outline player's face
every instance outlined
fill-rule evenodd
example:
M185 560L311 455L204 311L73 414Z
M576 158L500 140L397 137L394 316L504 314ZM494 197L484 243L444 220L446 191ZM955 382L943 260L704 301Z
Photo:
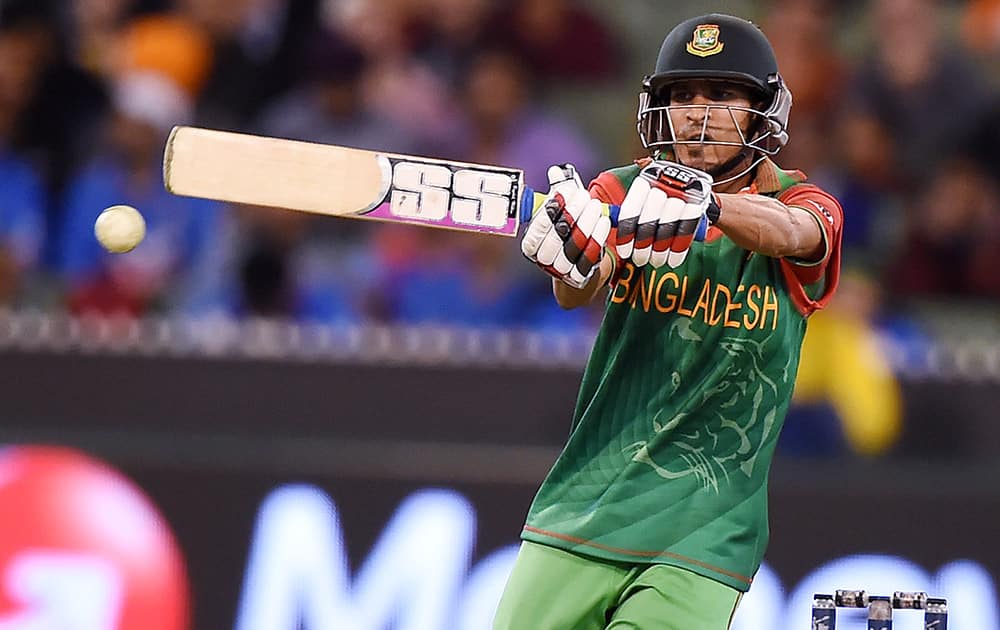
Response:
M739 109L726 109L726 107L749 108L754 106L750 89L739 84L714 80L694 79L675 83L669 86L670 117L678 144L674 148L676 158L683 164L714 174L714 170L733 158L741 149L742 142L747 133L753 114ZM735 146L699 143L704 133L704 141L735 143ZM694 142L687 145L683 141Z

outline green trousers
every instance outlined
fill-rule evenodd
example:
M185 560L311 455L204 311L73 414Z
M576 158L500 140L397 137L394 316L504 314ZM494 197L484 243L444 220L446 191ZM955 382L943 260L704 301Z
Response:
M664 565L630 565L593 559L535 543L523 542L494 619L493 630L728 630L742 593L731 587L681 568Z

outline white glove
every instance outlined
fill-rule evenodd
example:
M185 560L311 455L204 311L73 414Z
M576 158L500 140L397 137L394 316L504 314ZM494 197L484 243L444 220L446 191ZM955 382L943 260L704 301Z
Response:
M655 160L644 167L628 190L619 214L616 244L617 253L623 260L630 259L637 267L648 263L657 269L665 264L675 268L683 263L693 240L703 240L708 226L718 220L720 208L712 192L712 177L707 173L669 161Z
M584 288L599 267L611 228L606 205L591 197L571 164L560 166L551 166L548 171L550 189L547 197L534 214L521 241L522 253L546 272L574 288Z

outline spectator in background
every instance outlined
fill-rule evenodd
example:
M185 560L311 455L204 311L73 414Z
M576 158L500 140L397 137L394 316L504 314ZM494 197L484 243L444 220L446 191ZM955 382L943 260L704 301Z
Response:
M170 78L189 97L196 98L201 94L213 62L212 42L205 30L192 21L175 14L157 14L138 17L130 21L119 31L114 39L114 59L106 63L105 72L109 80L114 81L116 77L135 68L156 72Z
M894 144L895 168L899 180L905 184L923 181L933 173L937 166L936 156L947 155L971 140L971 134L990 103L991 95L986 83L962 50L948 43L939 31L940 6L936 0L882 0L870 4L875 48L871 56L860 64L856 87L862 106L886 128Z
M377 64L387 61L405 59L409 54L410 43L405 33L407 24L413 15L413 5L415 0L383 0L379 2L370 2L366 0L323 0L320 9L320 20L323 27L333 32L339 33L364 51L367 57Z
M1000 0L971 0L965 4L961 22L961 28L962 40L971 52L989 59L996 59L996 55L1000 53ZM995 72L996 68L986 68Z
M849 105L831 114L830 131L823 139L828 161L818 169L817 178L823 181L841 202L846 216L851 220L845 223L843 235L844 260L850 264L871 268L875 273L880 274L884 265L894 256L906 228L896 192L899 187L893 152L893 144L888 131L878 120L859 108ZM838 138L837 143L831 143L829 138Z
M237 206L232 209L237 217L232 230L219 240L218 247L224 259L224 269L228 272L215 293L196 306L199 313L213 312L239 318L266 317L323 323L354 321L358 316L359 291L353 283L364 277L354 268L364 259L363 238L353 242L337 230L347 230L353 222L261 207Z
M903 297L1000 298L1000 189L986 170L990 166L965 158L954 158L941 165L925 184L915 191L906 213L910 221L902 248L888 272L887 284L893 292Z
M27 286L24 278L38 267L45 233L45 218L46 196L40 172L17 145L19 124L37 89L42 68L36 23L10 20L0 14L0 304L7 306L17 304Z
M198 97L196 115L199 124L216 128L245 129L259 113L262 105L291 87L299 77L296 66L301 54L300 47L314 27L318 0L174 0L175 9L181 16L194 22L208 33L213 44L213 59L208 78Z
M602 312L597 307L565 311L551 301L549 285L531 274L520 272L523 259L517 248L503 238L387 224L378 227L372 238L373 262L378 274L374 292L368 293L365 305L367 318L379 321L412 324L444 324L470 326L547 329L563 332L576 328L592 331L596 329Z
M980 62L980 68L995 88L1000 85L1000 64L996 64L1000 51L1000 0L972 0L965 5L961 22L962 43ZM994 88L990 108L979 122L972 136L971 152L974 157L979 163L987 166L995 180L1000 181L1000 91Z
M414 6L421 6L417 0L381 0L377 2L362 0L325 0L321 14L325 28L348 41L364 52L369 67L364 78L364 99L373 111L392 121L420 141L423 155L442 155L454 144L454 120L458 114L447 80L426 63L413 55L411 38L406 30L416 15Z
M618 79L621 69L620 54L613 36L603 23L578 2L570 0L517 0L506 4L505 8L489 27L496 43L512 49L522 56L537 75L539 81L588 82Z
M500 49L484 51L472 65L465 83L463 98L465 119L460 129L456 158L472 162L516 167L524 170L527 184L536 190L546 190L548 186L546 172L552 164L572 161L583 178L588 179L595 175L596 159L594 151L582 133L564 121L548 115L531 100L536 86L525 63L514 53Z
M67 45L71 55L79 66L97 75L107 76L116 62L118 34L132 16L137 0L69 0L67 11Z
M10 79L19 84L13 89L18 92L15 119L5 135L4 142L8 149L30 158L46 194L42 205L43 231L53 233L60 220L57 199L72 171L84 160L95 139L99 122L107 108L107 93L99 78L76 65L68 53L58 18L62 3L53 0L8 0L0 4L0 28L10 42L10 48L4 55ZM51 264L54 254L50 243L44 241L39 255L46 264Z
M46 300L47 296L35 294L29 281L39 271L45 234L44 208L48 198L37 172L28 161L0 146L0 305L9 306L23 305ZM5 114L0 110L0 120ZM0 130L0 145L3 134Z
M989 172L995 181L1000 181L1000 94L994 98L993 106L979 123L974 134L974 139L969 148L971 156Z
M184 90L183 74L169 74L154 63L144 66L139 55L136 62L123 64L112 85L113 111L106 124L106 139L98 152L68 187L60 239L59 272L68 289L67 302L73 312L124 313L138 315L170 308L184 310L196 289L196 279L210 276L207 272L220 230L221 212L217 203L175 196L165 192L162 182L162 149L170 127L191 120L194 95ZM103 252L93 235L93 222L104 207L120 203L132 205L141 210L147 222L147 235L141 246L127 256L113 256ZM185 32L170 20L160 23L164 28L152 28L147 20L161 19L153 17L134 24L150 48L176 48L170 59L194 59L188 48L198 39L193 25ZM126 33L124 41L135 44L133 31Z
M841 100L846 72L846 64L833 44L835 22L830 0L780 0L769 5L769 11L764 23L764 29L771 34L771 41L787 84L794 86L794 107L790 115L790 127L795 129L794 136L782 153L781 162L798 165L815 180L825 183L823 175L829 156L834 109L842 105Z
M260 133L294 139L401 153L413 153L419 150L418 142L408 131L372 109L364 98L363 87L369 67L365 52L334 32L316 35L309 46L303 63L304 77L298 85L265 107L259 120L254 126Z
M549 308L548 287L511 271L520 255L508 240L494 237L426 230L417 235L422 249L415 258L392 266L390 258L383 267L382 311L389 321L408 323L436 323L477 326L500 326L515 327L542 326L553 309ZM411 226L409 230L420 230Z
M886 454L898 443L902 430L902 409L901 390L883 348L883 331L879 330L880 290L872 277L857 269L842 275L837 297L827 310L815 313L811 318L804 340L792 403L778 445L779 454L797 456L834 456L849 453L868 457Z
M493 17L494 0L426 0L414 4L405 30L409 33L413 55L444 81L450 91L459 90L461 82L468 72L470 62L476 57L484 42L497 35Z

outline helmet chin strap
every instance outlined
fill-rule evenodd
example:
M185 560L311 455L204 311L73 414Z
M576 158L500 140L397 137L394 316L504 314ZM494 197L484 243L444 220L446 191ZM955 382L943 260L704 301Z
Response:
M764 155L754 161L755 150L748 147L744 147L734 156L722 164L707 171L713 178L714 182L713 186L729 183L751 172L764 158ZM737 171L738 167L750 161L750 164L741 170Z
M714 179L725 175L734 170L745 161L753 158L753 149L743 148L731 158L722 164L712 168L707 171Z

